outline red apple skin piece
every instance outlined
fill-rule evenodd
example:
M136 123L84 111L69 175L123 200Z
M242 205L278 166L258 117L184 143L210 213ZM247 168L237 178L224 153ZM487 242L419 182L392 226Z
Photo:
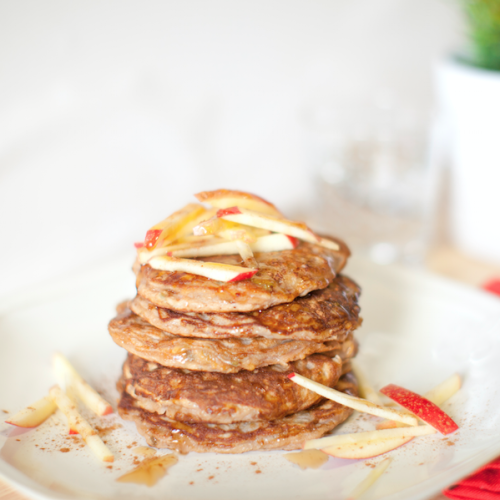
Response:
M435 404L419 395L411 391L394 384L389 384L381 389L380 392L411 412L422 420L430 425L444 435L448 435L459 429L458 425L444 412Z
M163 231L162 229L153 229L147 231L145 238L144 246L149 249L154 247L159 237Z
M248 279L255 275L258 271L259 270L253 270L245 273L241 273L237 276L229 281L230 282L234 282L243 280Z
M229 207L231 208L227 208L218 210L216 216L219 218L223 217L227 215L231 215L240 214L242 213L239 209L238 207Z
M293 248L296 248L299 244L300 243L299 239L292 236L286 235L288 239L289 239L292 244Z

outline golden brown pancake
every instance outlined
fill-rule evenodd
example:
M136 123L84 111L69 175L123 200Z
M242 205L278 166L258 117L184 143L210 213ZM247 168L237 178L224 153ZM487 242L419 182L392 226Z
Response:
M297 340L254 338L207 339L182 337L170 334L151 325L126 308L108 324L108 330L114 341L129 352L148 360L168 367L226 373L235 373L241 370L249 370L275 364L282 364L301 359L314 353L329 352L335 351L333 355L338 354L344 359L356 347L351 335L343 342L332 341L320 342Z
M146 264L136 269L138 294L157 306L183 312L245 312L265 309L275 305L289 302L314 290L326 288L344 266L349 255L348 247L339 240L335 240L340 246L340 251L334 251L318 245L302 242L295 249L276 252L264 252L254 254L260 271L250 279L234 282L221 282L201 276L180 272L159 271ZM242 266L241 256L235 255L225 255L198 259L206 261Z
M352 280L344 276L338 276L326 288L312 292L291 302L274 306L267 309L244 313L234 312L219 313L179 312L159 307L138 295L130 303L130 308L138 315L151 324L170 333L189 337L222 338L244 337L249 338L263 337L271 339L291 339L321 342L328 340L342 341L348 333L356 329L360 324L358 300L360 292L359 286Z
M139 407L148 411L163 414L171 419L188 423L199 423L203 422L225 424L243 421L274 420L310 407L321 400L321 396L292 382L287 376L294 372L331 388L338 382L342 371L342 362L339 356L333 359L320 355L312 355L303 360L284 365L274 365L250 371L244 370L235 374L227 374L167 368L144 360L130 353L123 367L123 377L121 383L125 391L136 400Z
M159 414L145 411L139 407L137 401L127 394L123 392L117 409L123 419L134 421L140 434L144 436L149 445L159 448L168 448L183 453L192 452L242 453L247 451L280 449L287 450L299 449L305 440L319 438L340 424L352 413L351 409L329 400L321 402L310 408L282 418L270 421L258 421L227 424L211 424L201 423L191 424L175 421ZM352 374L347 374L340 379L336 389L351 395L357 395L357 383Z

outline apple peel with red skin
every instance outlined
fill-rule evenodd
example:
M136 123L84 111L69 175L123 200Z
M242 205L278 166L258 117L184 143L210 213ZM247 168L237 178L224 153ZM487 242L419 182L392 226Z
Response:
M346 394L314 381L296 373L291 373L286 376L297 384L338 403L358 411L393 420L402 422L411 426L418 426L418 419L410 413L377 405L367 400Z
M232 207L218 210L216 215L219 219L225 216L230 215L242 214L241 210L238 207L234 206L236 207Z
M145 237L144 246L149 249L153 248L156 244L159 237L162 234L163 230L161 229L151 229L149 230L148 230Z
M250 193L239 191L223 189L212 191L207 191L195 194L195 196L200 202L207 203L212 207L221 209L236 206L240 206L258 212L274 215L281 216L280 212L273 204L259 196Z
M409 390L393 384L389 384L379 391L409 411L444 435L448 435L459 429L458 425L444 412L435 404L423 397Z
M251 269L238 266L209 262L185 259L166 256L159 256L150 260L149 264L152 268L165 271L178 271L195 274L219 281L226 282L238 281L248 279L258 272L258 269Z

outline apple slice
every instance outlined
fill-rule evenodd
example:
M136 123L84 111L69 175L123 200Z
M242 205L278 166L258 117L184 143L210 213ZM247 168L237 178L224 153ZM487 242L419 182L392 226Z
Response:
M174 247L166 247L167 252L163 254L172 257L182 258L185 257L202 257L218 255L235 255L239 253L236 241L224 241L220 239L216 239L217 243L210 244L199 246L201 245L196 245L184 246L184 248L170 249Z
M180 271L202 276L219 281L225 282L238 281L250 278L258 272L258 269L254 269L218 263L207 262L166 256L154 257L149 261L149 265L155 269L166 271Z
M254 253L263 252L269 252L276 251L289 250L297 247L299 243L298 239L281 233L276 233L265 236L259 237L255 242L251 244L251 248Z
M379 396L377 391L372 387L367 378L355 360L351 360L352 370L355 376L358 381L358 388L360 397L380 406L383 406L381 399Z
M279 216L259 213L236 206L218 210L217 217L224 219L229 221L269 230L274 232L287 234L312 243L319 244L322 239L315 235L304 223L291 221Z
M238 249L238 251L246 266L250 268L259 268L258 264L255 259L251 248L249 244L243 241L239 240L235 240L235 243Z
M356 445L360 443L405 438L411 438L424 435L435 434L436 430L428 425L415 426L400 428L368 431L348 434L331 435L321 438L306 441L303 446L303 449L320 449L324 450L331 447L343 445Z
M399 438L394 438L382 439L371 441L363 441L356 443L346 443L331 447L323 448L322 451L328 455L338 458L359 460L360 459L370 459L394 450L406 444L415 438L411 437L401 437Z
M45 396L45 397L37 401L33 404L21 410L5 422L18 427L28 428L32 428L36 427L42 423L56 411L57 407L50 396Z
M458 429L458 425L444 412L436 405L427 399L413 392L399 386L390 383L379 391L403 407L410 411L422 420L430 425L444 435L452 433Z
M74 404L64 393L59 386L55 386L50 389L49 393L58 408L64 413L68 420L69 427L79 433L80 435L98 458L105 462L113 462L114 458L113 454L103 442L97 433L83 417L79 413Z
M195 224L199 222L200 217L206 216L207 210L201 205L192 203L185 206L148 230L146 234L145 243L145 248L151 250L159 246L165 246L181 236L190 232Z
M214 236L199 237L200 241L192 240L188 243L183 243L149 251L139 253L139 263L144 264L154 257L164 255L181 258L187 258L204 257L218 255L235 255L240 253L236 241L225 241ZM290 236L275 233L257 238L255 242L249 245L253 253L277 251L287 250L295 248L298 244L298 240Z
M64 356L59 353L55 353L53 357L53 368L56 379L62 387L70 386L75 390L76 394L86 406L99 416L107 415L113 412L112 406L99 394L80 376L76 370Z
M216 234L221 238L232 241L238 240L243 242L247 244L251 244L255 242L257 238L255 236L245 229L239 229L233 228L235 229L228 229L220 231ZM254 229L253 227L248 229Z
M392 458L388 457L379 463L357 487L353 491L347 500L355 500L363 494L376 482L389 466L392 462Z
M281 214L277 208L271 203L258 196L249 193L232 190L221 189L214 191L205 191L194 195L201 202L207 203L211 206L217 208L228 208L233 206L237 206L254 211L267 214L281 216Z
M181 250L190 250L225 242L223 239L213 235L208 235L206 236L198 236L184 237L178 240L178 243L162 247L149 251L144 248L138 249L138 260L140 264L145 264L154 257L164 255ZM212 253L206 253L208 254L179 255L180 257L189 256L217 255ZM237 253L237 249L236 251L233 253Z
M439 406L445 402L453 396L461 387L461 379L458 374L454 374L443 382L424 394L424 397L436 405Z
M202 221L193 227L193 235L198 236L210 235L215 234L226 229L236 226L237 225L223 220L217 217L218 216L213 216Z
M361 398L351 396L321 384L295 373L290 373L288 376L292 381L324 397L332 400L338 403L358 411L393 420L400 421L411 426L418 426L418 420L413 415L394 409L383 407Z
M215 216L202 221L193 228L193 234L197 236L216 235L225 239L233 240L237 239L241 239L249 243L254 242L258 237L270 234L270 231L224 220Z
M439 406L452 397L461 387L461 379L458 374L454 374L443 382L424 394L424 398ZM377 429L385 429L403 426L404 424L397 422L385 420L377 425Z

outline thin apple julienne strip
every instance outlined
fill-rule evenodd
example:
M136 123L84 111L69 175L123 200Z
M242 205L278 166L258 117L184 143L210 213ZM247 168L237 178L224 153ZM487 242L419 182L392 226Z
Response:
M392 458L389 457L380 462L375 468L371 470L367 477L356 487L348 498L348 500L355 500L367 491L380 477L386 470L392 462Z
M222 218L226 220L264 229L293 236L306 241L317 244L321 242L321 238L317 236L304 224L291 221L283 218L251 211L236 207L232 207L227 209L222 209L217 212L217 217Z
M333 446L347 444L355 444L368 441L390 439L394 438L401 439L408 437L413 437L434 434L437 432L433 427L426 425L418 426L369 431L356 433L333 435L307 441L303 445L303 450L312 449L324 449Z
M439 406L446 402L449 399L461 388L461 377L456 373L424 394L424 397L436 405Z
M377 392L371 385L368 380L368 379L355 360L351 360L352 370L355 376L358 381L359 392L361 397L371 402L380 406L384 406L380 397Z
M143 250L138 253L138 257L139 263L144 264L148 263L152 258L164 255L180 258L189 258L204 257L218 255L236 255L239 253L236 241L226 241L219 237L210 235L211 236L200 236L198 241L194 239L188 242L155 249L151 251ZM295 248L298 244L295 238L278 233L258 237L255 242L250 244L250 249L254 252L264 252L288 250Z
M147 250L146 248L142 248L138 249L138 260L140 264L146 264L152 258L184 250L189 250L196 248L214 247L214 246L222 243L226 243L223 239L213 235L207 235L205 236L196 236L191 239L170 245L165 246L151 250Z
M163 246L171 242L190 229L189 224L208 211L200 204L190 203L151 228L147 233L145 241L145 247L151 250L156 247ZM148 235L151 231L153 237L148 240Z
M204 257L218 255L233 255L238 254L238 249L235 241L226 241L224 242L219 242L214 244L210 244L198 246L191 245L190 247L186 247L182 249L175 249L164 252L163 254L171 257L184 258L189 258Z
M418 426L418 418L405 412L380 406L364 399L348 395L311 380L296 373L291 373L288 376L292 381L324 397L355 410L388 419L402 422L411 426Z
M241 240L235 240L235 243L238 249L238 251L246 266L250 268L258 268L258 265L255 259L251 248L249 244Z
M259 271L254 269L217 263L178 258L165 256L161 256L150 260L149 265L154 269L166 271L180 271L202 276L211 279L224 282L237 281L250 278Z
M56 379L61 386L65 387L67 382L69 382L69 386L73 388L78 396L86 406L99 416L107 415L113 413L113 409L111 405L85 381L65 357L60 353L55 353L53 357L53 368Z
M68 420L69 427L77 431L94 453L101 461L108 462L113 462L114 458L113 454L103 442L97 433L85 419L80 415L72 401L67 397L59 386L54 386L48 391L58 408L64 413Z
M57 407L50 396L46 396L18 412L9 418L6 423L19 427L28 428L32 428L36 427L42 423L56 411Z

